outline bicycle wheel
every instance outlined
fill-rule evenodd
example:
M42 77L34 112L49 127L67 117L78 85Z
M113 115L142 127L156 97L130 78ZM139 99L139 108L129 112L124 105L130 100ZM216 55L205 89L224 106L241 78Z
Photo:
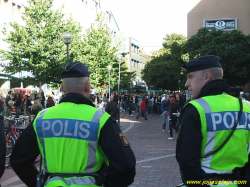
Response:
M123 118L125 115L125 110L121 108L120 109L120 118Z
M12 136L11 136L7 139L6 140L6 158L9 158L11 156L12 150L16 142L16 139Z

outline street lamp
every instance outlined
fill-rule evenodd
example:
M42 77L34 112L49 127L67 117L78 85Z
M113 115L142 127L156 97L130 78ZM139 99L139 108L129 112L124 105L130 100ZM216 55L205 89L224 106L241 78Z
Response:
M65 44L66 44L67 48L67 64L69 64L69 48L68 45L69 47L69 43L70 45L73 39L73 37L72 33L68 32L64 32L62 36L62 39Z
M119 72L118 87L118 125L120 125L120 100L119 96L120 90L120 62L122 61L123 57L123 56L124 55L121 54L117 55L116 59L119 63Z
M118 95L120 91L120 62L122 61L123 57L124 56L120 54L118 55L117 55L116 59L119 63L119 73L118 86Z
M112 67L113 66L109 65L107 67L109 71L109 102L110 100L110 75Z

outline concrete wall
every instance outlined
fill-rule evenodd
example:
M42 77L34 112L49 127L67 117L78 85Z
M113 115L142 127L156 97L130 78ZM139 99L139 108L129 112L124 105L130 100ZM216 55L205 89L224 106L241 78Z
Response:
M241 30L246 35L250 33L249 16L250 18L250 0L202 0L188 13L187 18L187 36L189 39L192 35L196 34L199 29L203 27L203 20L206 19L211 19L232 18L237 18L238 22L238 29L236 30Z

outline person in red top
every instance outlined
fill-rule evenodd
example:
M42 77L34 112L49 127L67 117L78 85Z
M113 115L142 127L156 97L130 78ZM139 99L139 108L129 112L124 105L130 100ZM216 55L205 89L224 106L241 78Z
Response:
M139 110L140 108L140 112L136 117L137 121L138 119L142 114L143 113L146 121L147 119L148 121L146 111L147 106L146 101L148 99L144 98L143 99L140 105Z

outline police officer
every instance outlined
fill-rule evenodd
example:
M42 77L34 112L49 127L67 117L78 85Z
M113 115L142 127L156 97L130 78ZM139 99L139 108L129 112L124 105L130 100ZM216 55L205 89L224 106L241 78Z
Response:
M11 158L11 165L16 173L27 186L36 186L36 178L38 171L33 164L37 156L41 153L45 172L48 178L44 186L87 186L102 186L96 183L100 178L106 176L106 185L113 187L114 186L125 187L129 185L133 182L135 174L135 156L126 137L117 125L115 119L105 112L95 107L89 99L91 89L88 68L81 62L74 62L67 65L62 73L63 82L61 86L66 95L60 101L59 105L44 110L39 112L32 125L30 124L19 138L13 150ZM104 163L108 165L107 171L103 172Z
M184 183L188 186L209 186L213 183L217 185L219 184L227 186L238 186L231 184L236 180L249 180L250 172L250 167L246 164L249 162L250 142L250 104L244 101L242 103L242 113L239 124L236 120L239 116L240 110L240 101L235 97L228 95L230 88L226 80L223 79L223 70L218 56L203 56L192 60L183 66L187 74L187 80L185 85L191 94L191 101L186 104L180 116L180 121L181 125L179 131L176 149L176 158L179 164ZM236 131L231 130L237 125ZM230 136L230 132L234 133ZM227 137L230 140L226 141ZM219 149L220 145L223 148Z
M6 144L4 130L3 116L1 114L0 117L0 180L1 178L2 177L5 170L5 160L6 148ZM1 187L1 183L0 186Z

